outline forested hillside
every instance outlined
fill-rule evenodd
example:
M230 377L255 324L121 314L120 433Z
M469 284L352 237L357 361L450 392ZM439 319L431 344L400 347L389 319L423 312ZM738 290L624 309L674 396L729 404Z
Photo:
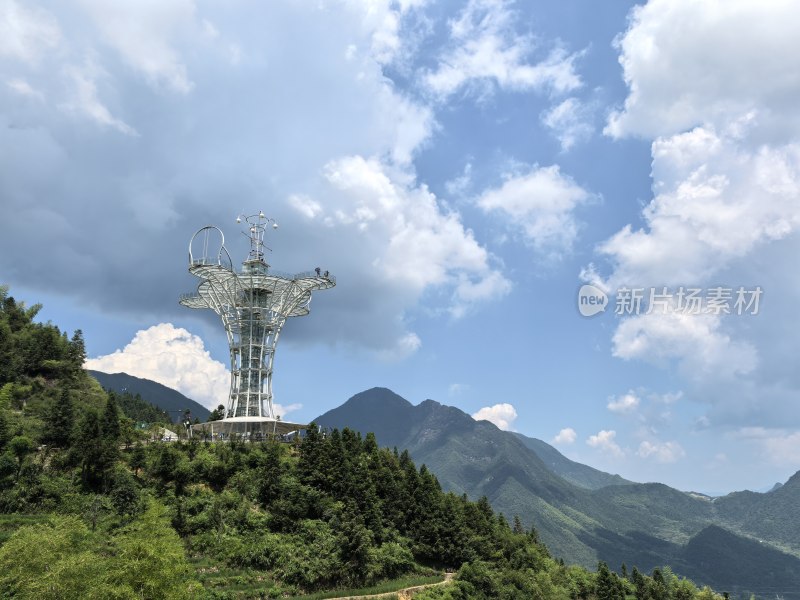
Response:
M600 560L615 566L624 562L649 569L669 563L679 572L720 589L740 591L739 595L750 596L747 592L761 590L764 578L770 579L770 590L779 592L786 598L800 598L800 589L790 567L768 571L776 561L800 571L797 510L800 506L800 474L769 494L739 493L713 500L682 492L659 483L634 484L568 460L542 442L500 430L488 421L476 421L460 410L428 399L415 406L386 388L375 388L356 395L317 419L322 426L339 427L346 425L360 431L375 431L379 439L387 439L436 473L445 489L475 498L485 495L496 510L520 516L525 526L533 524L556 556L591 567ZM713 524L726 528L726 539L737 541L723 546L704 544L704 561L697 562L692 543L708 538L700 533ZM744 554L729 553L728 547L748 548ZM794 552L794 557L775 552Z
M37 310L13 301L4 288L0 294L0 390L0 597L39 599L60 598L265 598L292 597L316 591L378 585L395 590L412 582L439 581L443 567L458 570L453 583L421 592L416 598L468 599L521 598L621 600L625 597L660 600L721 598L672 574L669 569L656 569L649 575L622 567L620 576L601 563L595 572L555 560L540 541L536 529L525 529L517 518L494 513L485 497L471 503L465 496L442 492L438 479L424 466L417 467L407 453L382 448L374 435L336 429L323 436L313 425L302 443L211 443L194 440L175 443L149 443L121 413L117 397L106 393L81 368L84 347L79 332L68 338L53 325L33 322Z

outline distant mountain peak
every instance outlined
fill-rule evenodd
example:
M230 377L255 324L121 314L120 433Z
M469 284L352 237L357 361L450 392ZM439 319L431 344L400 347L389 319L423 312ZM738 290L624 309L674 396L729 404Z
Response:
M111 374L92 370L86 371L99 382L102 387L119 393L128 392L133 395L138 394L146 401L169 413L173 422L179 419L185 409L189 409L193 418L197 416L202 422L206 420L211 413L208 409L177 391L157 382L124 373L115 373Z

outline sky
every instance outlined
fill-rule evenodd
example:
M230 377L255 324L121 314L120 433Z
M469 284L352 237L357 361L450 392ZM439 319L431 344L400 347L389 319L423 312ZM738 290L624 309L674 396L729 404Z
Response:
M625 2L472 0L155 1L119 3L0 0L0 279L17 299L45 305L38 318L85 334L89 368L146 377L168 385L211 408L226 400L228 382L226 337L216 314L181 308L177 298L197 285L187 270L189 237L202 226L218 225L235 260L244 260L248 248L235 217L263 211L281 226L267 233L268 262L280 271L331 270L338 285L313 297L311 315L287 321L277 351L273 383L279 415L305 423L371 386L388 387L415 404L431 398L508 429L547 441L574 460L632 479L714 494L741 489L765 490L800 469L800 343L798 255L800 248L800 41L800 5L790 1Z

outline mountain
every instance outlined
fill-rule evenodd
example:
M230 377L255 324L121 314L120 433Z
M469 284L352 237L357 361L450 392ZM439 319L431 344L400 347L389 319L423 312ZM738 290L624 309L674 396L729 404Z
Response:
M786 483L770 492L762 493L748 491L736 492L714 500L714 506L721 520L734 529L748 534L760 540L769 540L783 550L800 556L800 519L796 518L800 511L800 472L793 475Z
M97 371L88 370L89 374L93 377L105 388L119 393L126 391L134 395L138 393L144 400L169 413L172 420L177 421L182 415L184 410L188 408L193 416L205 422L211 412L206 408L173 389L156 382L122 373L109 374Z
M524 445L534 451L545 464L551 472L574 484L587 489L597 489L611 485L621 485L633 483L616 474L612 475L583 464L570 460L549 444L538 439L528 437L520 433L513 434L520 439Z
M737 536L716 525L710 525L694 536L680 552L673 564L679 572L691 578L702 579L717 590L733 592L735 597L749 597L751 593L761 597L780 598L787 600L800 600L800 559L773 549L757 541Z
M501 430L487 421L476 421L462 411L428 399L416 406L385 388L375 388L353 396L346 403L314 419L319 426L375 433L381 445L408 450L417 465L424 463L436 475L444 489L476 499L485 494L494 508L509 517L518 515L527 526L533 524L555 556L591 567L601 559L616 567L623 562L647 572L660 565L675 564L679 573L692 576L698 583L711 585L723 576L729 548L746 548L748 554L742 556L754 564L769 564L781 549L800 556L800 523L796 518L800 502L800 473L769 494L743 492L716 499L680 491L658 483L637 484L568 460L543 442ZM791 590L794 581L788 571L778 569L774 585ZM757 589L758 580L748 579L747 571L741 568L738 585ZM688 571L698 549L703 548L705 562ZM715 547L708 539L726 539L726 547Z

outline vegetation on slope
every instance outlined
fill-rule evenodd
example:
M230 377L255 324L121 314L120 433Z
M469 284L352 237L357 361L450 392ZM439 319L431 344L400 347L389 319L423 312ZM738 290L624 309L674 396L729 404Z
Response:
M605 474L608 485L592 490L590 485L577 486L557 476L520 436L501 431L489 422L477 422L461 411L429 400L415 406L389 390L378 387L361 393L318 418L319 423L331 427L347 425L362 431L374 430L380 440L388 437L437 474L443 488L476 497L486 495L494 509L521 516L524 525L535 524L543 540L555 555L589 567L601 560L616 566L624 561L650 571L660 565L671 564L683 574L722 589L761 590L761 581L773 562L775 549L797 553L798 531L797 508L800 504L800 473L769 494L739 493L712 501L659 484L621 484ZM710 524L717 524L737 534L737 547L748 548L747 554L736 560L724 548L706 544L703 564L687 558L687 545ZM800 598L790 571L781 569L771 576L772 589L782 592L786 598ZM799 573L800 563L796 558L784 557ZM757 569L736 566L738 561L759 565ZM755 537L764 543L748 544L748 537ZM735 572L735 577L720 577L720 573Z
M18 598L249 598L284 597L321 590L359 587L412 575L431 575L445 566L459 570L454 583L424 591L418 598L516 598L621 600L626 597L678 600L719 598L664 570L616 574L600 563L597 573L556 561L539 541L536 529L525 530L518 518L512 524L493 511L485 497L472 503L464 496L442 492L439 482L424 465L418 469L407 454L379 447L374 435L361 436L348 429L323 435L313 426L300 445L190 442L145 444L120 411L116 395L108 395L80 369L83 351L79 334L68 340L54 325L33 323L35 310L16 304L3 290L0 299L0 355L26 358L1 363L0 452L0 596Z

